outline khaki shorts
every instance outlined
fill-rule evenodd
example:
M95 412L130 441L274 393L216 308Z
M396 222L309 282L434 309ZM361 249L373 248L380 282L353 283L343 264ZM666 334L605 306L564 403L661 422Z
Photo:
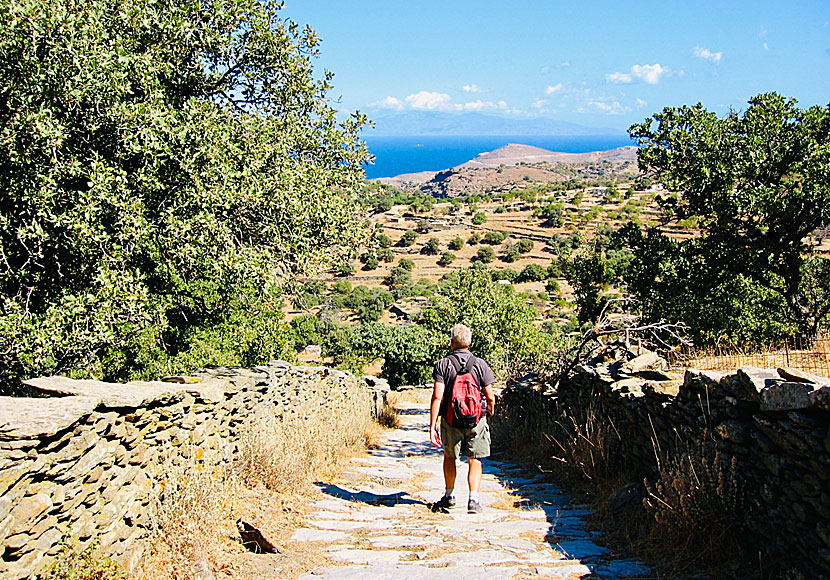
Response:
M484 458L489 456L491 440L489 427L486 417L482 417L474 428L460 429L449 425L445 419L441 419L440 433L444 451L450 457L454 459L461 457Z

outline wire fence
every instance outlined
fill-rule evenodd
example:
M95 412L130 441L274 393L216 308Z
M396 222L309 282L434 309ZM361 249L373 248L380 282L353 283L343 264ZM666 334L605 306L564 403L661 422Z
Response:
M790 367L825 377L830 377L830 336L821 336L811 339L791 339L781 342L771 343L755 349L740 348L734 345L686 349L676 352L672 358L671 363L674 368L693 368L723 372L733 372L742 366L748 365L765 368L773 368Z

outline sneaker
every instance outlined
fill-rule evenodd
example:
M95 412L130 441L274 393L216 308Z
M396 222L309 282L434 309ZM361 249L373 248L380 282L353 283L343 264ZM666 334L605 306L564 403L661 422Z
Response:
M478 501L473 500L469 500L467 507L467 514L479 514L482 510L481 506Z
M438 511L448 513L450 508L455 507L456 503L455 497L451 496L450 497L444 496L432 505L432 510L438 512Z

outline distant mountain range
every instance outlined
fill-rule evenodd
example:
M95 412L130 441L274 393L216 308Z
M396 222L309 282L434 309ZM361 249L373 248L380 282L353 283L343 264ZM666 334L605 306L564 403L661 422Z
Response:
M620 135L627 133L621 129L591 127L548 119L519 119L476 113L454 113L427 111L407 111L396 113L386 113L374 116L375 128L363 130L364 136L490 136L535 136Z

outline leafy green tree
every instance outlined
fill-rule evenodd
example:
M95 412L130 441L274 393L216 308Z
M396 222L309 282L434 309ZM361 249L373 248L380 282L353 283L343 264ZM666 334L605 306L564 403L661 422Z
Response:
M522 282L529 282L542 281L547 279L548 275L547 269L543 266L539 264L528 264L518 275L517 281Z
M479 211L475 213L472 219L472 222L477 225L479 225L483 224L487 221L487 217L484 213Z
M468 238L467 243L470 245L476 245L480 242L482 238L480 233L479 232L475 232Z
M520 253L517 245L508 243L504 246L502 255L500 257L501 260L507 263L512 263L520 258Z
M453 263L456 258L455 254L451 252L447 251L443 253L441 257L436 263L440 266L447 266Z
M427 242L422 248L421 253L429 255L436 255L439 251L440 246L440 242L438 238L430 238Z
M526 238L522 238L517 244L517 250L523 254L528 253L533 250L534 244L532 240Z
M399 262L399 267L406 270L406 271L411 272L414 268L414 261L408 258L401 258Z
M435 335L443 338L435 358L444 355L448 345L450 328L457 323L464 323L473 330L473 342L471 349L478 355L486 359L498 376L505 377L526 365L531 365L549 351L550 337L539 333L533 323L537 315L535 309L526 303L524 299L513 292L511 287L499 285L491 280L488 271L476 268L468 268L459 271L457 276L447 282L438 294L432 297L423 314L424 326Z
M602 290L611 280L606 261L602 255L586 248L584 252L576 253L568 262L566 268L566 278L573 288L578 308L578 319L580 323L594 322L608 301L602 294Z
M480 247L476 255L476 260L484 264L492 262L496 258L495 253L493 249L489 247Z
M497 245L502 243L507 237L505 233L501 232L486 232L483 242L492 245Z
M743 114L733 112L722 118L700 106L668 108L629 130L640 142L639 161L641 169L679 195L664 201L678 219L697 218L702 235L679 243L675 248L652 232L635 252L635 261L647 264L653 260L641 252L648 245L659 245L674 253L684 267L677 269L680 287L705 295L724 295L724 284L741 280L755 286L749 293L781 298L786 316L804 336L814 336L827 316L827 308L809 297L815 294L805 264L812 252L806 238L817 228L830 225L830 163L827 152L830 142L830 107L797 108L795 100L771 93L755 96ZM638 298L647 302L659 299L658 293L637 291Z
M391 247L392 243L392 239L385 234L379 234L376 239L378 247L383 248L387 248Z
M281 18L279 3L254 0L187 2L179 0L108 2L93 0L71 7L57 0L0 0L0 198L0 380L10 390L22 376L65 373L109 379L146 378L187 370L194 352L206 357L197 363L255 364L279 355L288 329L279 321L280 288L289 276L319 271L351 255L364 232L357 200L368 152L357 136L365 119L359 114L339 124L329 102L330 74L315 81L311 65L319 42L314 32ZM237 334L230 321L241 321L240 333L263 334L243 349L225 350Z
M387 248L383 248L377 252L377 256L380 261L387 263L391 263L394 259L394 253L391 249Z
M465 244L464 239L459 236L457 236L451 240L449 244L449 249L456 251L461 250Z
M404 233L399 240L398 246L405 247L411 246L417 238L417 233L411 230Z

